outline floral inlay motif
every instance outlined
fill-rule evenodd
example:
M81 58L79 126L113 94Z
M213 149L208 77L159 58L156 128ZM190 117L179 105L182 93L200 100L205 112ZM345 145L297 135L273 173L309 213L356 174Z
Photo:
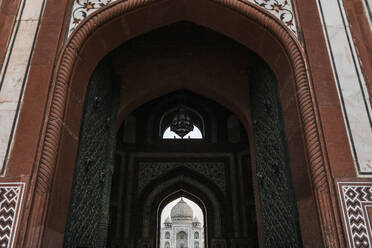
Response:
M291 0L243 0L246 1L253 2L268 11L272 14L278 18L295 34L297 34L296 22L295 21L294 12Z
M114 1L118 1L116 0L74 0L71 12L71 17L68 33L69 35L74 30L79 23L89 15L93 13L97 10L109 4Z
M257 5L266 10L275 16L282 22L297 36L297 31L293 6L291 0L240 0L243 2L248 2L253 3ZM93 13L97 10L111 3L123 0L74 0L73 5L71 10L70 21L68 29L68 35L70 35L75 28L88 16Z

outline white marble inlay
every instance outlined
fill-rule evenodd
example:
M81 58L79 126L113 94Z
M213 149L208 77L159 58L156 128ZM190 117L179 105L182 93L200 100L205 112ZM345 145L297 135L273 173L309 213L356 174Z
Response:
M363 4L365 8L366 16L369 22L370 27L372 30L372 0L364 0L363 3Z
M24 8L21 15L19 16L18 20L29 21L38 21L42 10L43 0L31 0L33 1L26 0L24 4Z
M2 166L7 153L10 151L10 145L12 138L12 133L16 124L18 111L17 109L22 97L21 94L28 74L29 64L31 57L34 42L36 38L36 33L40 16L43 10L43 6L44 0L35 0L29 1L23 0L20 6L7 52L0 75L0 128L0 162Z
M70 21L68 31L68 35L70 35L74 29L78 26L78 24L88 16L92 14L97 10L111 3L112 2L121 1L119 0L74 0L71 11L70 17Z
M345 121L349 137L350 144L354 157L355 164L360 175L372 174L372 129L370 117L371 115L371 110L369 102L369 97L364 78L360 68L359 62L351 36L343 5L341 0L318 0L318 4L323 23L324 30L327 37L329 53L332 59L332 65L340 99L344 103L342 107Z
M242 1L247 1L253 3L254 3L263 8L272 14L285 24L293 33L297 35L297 30L295 18L295 11L293 7L292 2L291 0L244 0Z
M18 102L20 90L22 85L28 62L30 53L32 48L35 32L38 22L34 20L32 21L26 21L22 22L18 29L19 31L14 43L12 55L10 57L8 61L8 66L6 71L3 76L4 76L3 83L0 93L0 101L3 102L13 101L14 102Z
M0 106L0 126L1 124L0 133L0 158L4 158L8 145L9 138L14 119L14 118L16 111L17 103L11 102L7 102L9 103L1 103Z
M250 2L255 4L259 6L272 14L276 17L282 22L297 36L297 30L294 9L291 0L243 0L243 2ZM70 21L68 31L68 37L72 32L79 24L85 18L93 13L97 10L111 3L123 0L74 0L73 5L71 10Z

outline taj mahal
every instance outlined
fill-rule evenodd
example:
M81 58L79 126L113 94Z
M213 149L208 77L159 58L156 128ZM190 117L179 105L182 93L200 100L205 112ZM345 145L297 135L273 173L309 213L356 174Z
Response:
M201 223L196 216L194 217L193 209L181 198L177 204L171 209L170 217L168 216L162 224L160 235L160 248L204 248L204 229Z

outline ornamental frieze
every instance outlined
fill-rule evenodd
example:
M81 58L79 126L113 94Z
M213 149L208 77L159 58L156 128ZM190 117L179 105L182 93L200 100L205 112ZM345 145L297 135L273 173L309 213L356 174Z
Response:
M270 13L277 18L290 30L297 36L297 29L296 25L294 8L291 0L243 0L239 2L246 3L252 3L258 6L266 11ZM121 0L74 0L72 6L70 15L70 19L68 29L68 36L72 33L77 26L86 18L98 10L110 4Z
M164 175L173 170L181 167L189 169L203 175L208 178L213 182L220 188L223 193L226 189L225 174L225 163L221 162L138 162L138 191L141 192L150 182L154 180L160 176Z

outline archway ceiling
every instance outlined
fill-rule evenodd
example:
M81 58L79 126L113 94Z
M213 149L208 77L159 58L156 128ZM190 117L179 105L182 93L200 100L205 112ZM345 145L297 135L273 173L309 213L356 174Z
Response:
M258 6L266 11L270 13L278 19L290 30L297 36L297 27L295 17L295 10L291 0L234 0L241 2L249 2L254 4ZM118 1L124 1L122 0L74 0L73 3L70 14L70 20L68 28L68 36L72 33L75 28L88 16L92 14L98 10L108 5Z

